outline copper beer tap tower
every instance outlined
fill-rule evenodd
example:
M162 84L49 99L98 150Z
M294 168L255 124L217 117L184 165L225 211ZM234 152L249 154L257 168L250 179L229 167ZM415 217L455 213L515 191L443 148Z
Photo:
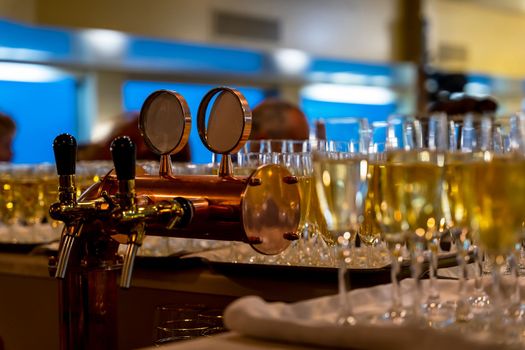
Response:
M179 152L188 142L191 125L191 117L187 103L182 96L172 91L162 90L154 92L145 101L140 114L139 127L147 145L160 156L159 175L146 175L135 168L135 144L127 137L119 137L112 142L111 149L115 169L77 198L75 183L76 141L68 134L58 135L53 144L59 181L59 201L50 207L51 218L65 222L57 259L50 259L50 272L59 279L60 349L117 349L117 281L120 274L120 287L129 289L135 257L146 235L224 240L246 242L261 254L277 254L287 248L290 240L295 239L300 213L297 180L287 169L279 165L265 165L258 168L248 177L233 176L231 156L242 148L249 136L251 128L251 113L245 98L235 89L221 87L210 90L199 105L197 126L201 140L210 151L222 155L218 175L173 175L170 155ZM128 244L124 258L118 255L119 244Z

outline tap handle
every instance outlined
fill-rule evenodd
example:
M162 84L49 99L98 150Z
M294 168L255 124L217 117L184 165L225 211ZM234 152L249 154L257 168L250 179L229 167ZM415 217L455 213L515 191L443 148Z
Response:
M57 171L58 175L75 175L76 161L77 143L75 138L69 134L65 133L60 135L55 138L53 143L53 147L55 158Z
M114 139L110 147L117 177L118 180L133 180L135 177L136 149L135 145L131 139L127 136L121 136Z

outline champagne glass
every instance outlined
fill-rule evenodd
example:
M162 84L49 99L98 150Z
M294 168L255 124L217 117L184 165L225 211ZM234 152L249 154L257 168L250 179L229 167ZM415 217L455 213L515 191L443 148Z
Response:
M463 322L472 321L476 317L486 314L490 301L484 290L481 278L482 274L482 268L479 262L480 270L475 279L475 291L473 296L467 296L465 281L467 273L467 264L470 259L469 252L474 252L474 260L479 260L479 248L475 245L477 233L472 224L474 183L476 175L473 170L472 163L483 159L483 152L493 148L492 126L491 118L479 115L475 121L473 114L466 114L461 121L449 121L451 138L458 141L449 143L449 150L446 155L444 188L445 198L443 207L447 224L457 250L457 261L460 268L459 285L459 295L456 304L456 322Z
M369 144L370 133L368 120L366 118L342 116L337 117L322 118L315 121L315 134L318 141L317 148L322 149L335 151L336 147L351 147L353 153L356 149L360 152L366 152ZM316 214L319 232L323 233L324 242L328 245L332 247L335 243L332 237L328 232L323 215L314 206L313 211ZM352 246L350 250L352 254L356 253L354 248L356 235L352 235L350 243ZM313 193L314 197L318 195L315 190ZM365 238L371 238L368 234Z
M520 270L523 265L521 260L523 255L523 244L525 237L525 231L522 223L522 229L519 231L518 240L508 258L509 271L512 276L512 293L510 296L510 304L506 311L513 321L517 324L520 329L518 333L525 335L524 329L525 325L524 321L525 317L525 304L521 300L521 288L519 280ZM524 155L525 117L525 113L517 113L507 117L501 117L496 120L497 129L494 132L494 140L505 139L508 141L500 144L505 147L500 147L497 153L502 153Z
M441 185L444 159L442 153L435 147L440 143L439 138L423 137L421 122L410 117L400 116L391 116L389 122L387 150L383 162L379 162L375 168L377 180L372 180L371 186L377 186L378 199L376 201L375 212L391 255L392 265L392 307L380 318L385 321L395 323L403 323L411 319L419 319L421 291L419 280L422 268L423 254L429 240L437 235L441 213ZM399 265L402 260L402 248L405 242L408 242L412 258L412 270L416 285L413 295L413 312L402 306L397 276L399 272ZM440 126L429 121L428 128L428 136L439 135L429 126ZM423 147L425 140L429 140L426 144L427 148Z
M443 207L445 212L446 221L457 250L457 261L460 269L459 282L459 291L458 300L456 304L456 319L459 323L471 320L473 316L468 300L465 281L467 273L467 263L469 259L468 254L472 247L474 233L471 226L472 204L471 205L475 173L470 163L475 161L476 154L456 152L450 152L446 154L444 190L446 203Z
M316 216L311 214L316 210L313 200L315 190L313 179L313 167L311 153L312 146L309 141L287 141L286 146L283 150L281 164L287 167L298 178L300 199L301 215L300 222L298 230L299 238L297 242L298 250L296 258L299 264L313 265L318 262L319 252L316 242L319 234L317 225Z
M473 171L476 173L472 205L473 219L474 224L479 233L479 243L493 266L492 273L493 284L491 328L496 338L505 342L508 330L505 325L509 323L505 314L506 310L503 300L503 286L501 282L501 270L506 264L506 257L511 253L519 239L523 221L523 210L525 202L525 159L522 154L515 152L504 154L496 154L485 151L483 161L472 163Z
M452 324L455 320L454 312L451 304L442 302L437 282L438 257L440 250L440 244L443 234L449 233L446 223L445 213L443 209L446 204L447 198L443 192L445 188L444 175L445 156L446 152L455 142L455 135L450 133L450 125L445 113L437 112L420 121L421 125L415 134L417 141L415 147L422 152L429 151L436 154L435 164L438 166L441 179L436 184L437 196L434 205L433 219L435 223L435 227L429 231L425 232L425 236L429 263L429 280L428 295L422 307L427 324L432 327L442 328Z
M377 204L378 194L378 171L375 170L383 160L388 132L388 123L383 121L377 121L370 124L368 143L368 172L367 176L369 185L364 208L364 219L359 228L358 233L361 243L365 244L366 252L366 267L374 267L376 263L381 264L381 260L375 257L373 247L379 244L381 240L381 229L377 221L374 208Z
M1 185L0 189L1 193L0 200L1 205L0 210L2 221L5 225L10 226L14 224L16 220L14 215L15 211L14 188L14 166L11 164L2 164L2 173L0 176Z
M357 321L348 298L346 278L347 272L347 266L351 265L352 259L351 243L359 226L363 219L363 210L367 189L367 171L368 163L366 154L360 152L359 145L348 143L341 143L329 142L327 149L315 151L313 160L314 168L314 175L319 206L325 220L327 231L327 239L333 241L338 249L336 255L339 267L338 278L340 306L337 323L341 325L354 325Z
M333 118L319 119L315 121L315 132L317 139L322 140L334 141L351 142L358 144L363 141L363 145L368 144L367 139L365 136L369 128L367 118L351 117L331 117Z
M386 132L384 136L386 142L382 143L373 137L369 149L373 158L370 162L369 171L369 190L374 193L375 201L373 208L376 220L380 227L382 238L386 244L391 257L391 306L384 314L380 315L380 321L397 324L404 323L407 319L410 311L402 305L398 276L400 271L400 265L403 260L402 250L406 242L407 234L407 228L402 226L401 219L396 208L397 199L396 196L391 196L392 182L389 178L391 175L387 168L386 155L387 150L391 151L403 148L403 137L401 131L403 127L403 119L393 116L388 119Z
M203 312L204 307L199 305L189 306L169 305L160 305L156 307L154 317L154 328L153 341L156 346L159 346L168 343L192 339L206 335L207 330L210 329L210 324L204 320L198 315Z

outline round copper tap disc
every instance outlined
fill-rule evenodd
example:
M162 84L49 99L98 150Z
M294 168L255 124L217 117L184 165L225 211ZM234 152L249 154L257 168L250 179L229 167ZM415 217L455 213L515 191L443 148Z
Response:
M222 154L227 154L236 153L244 144L250 135L252 118L251 111L247 102L243 95L235 89L226 87L219 87L211 90L205 95L199 106L197 118L197 126L199 135L204 145L212 152Z
M165 155L178 153L187 143L189 139L191 128L191 115L188 105L183 96L173 91L165 90L158 90L149 95L142 107L139 120L139 128L144 139L149 148L154 152L160 155Z
M248 183L242 196L241 206L242 210L242 223L248 239L254 249L260 253L269 255L278 254L287 248L291 242L284 237L297 233L300 217L300 201L298 185L284 180L292 175L287 169L279 165L268 164L257 168L248 179Z

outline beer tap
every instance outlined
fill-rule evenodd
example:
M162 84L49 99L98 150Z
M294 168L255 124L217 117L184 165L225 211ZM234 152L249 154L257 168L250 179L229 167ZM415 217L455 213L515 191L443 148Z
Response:
M59 202L52 204L50 208L50 215L52 219L63 221L65 225L62 233L55 274L56 278L64 279L70 255L75 243L81 235L84 223L93 216L103 217L105 213L109 213L114 209L114 204L107 193L103 192L102 197L91 201L77 201L77 190L75 181L76 159L77 144L75 138L71 135L65 133L56 137L53 143L53 147L59 181L58 197Z
M77 217L69 217L61 214L66 210L76 208L77 204L75 178L76 158L77 144L75 138L68 134L61 134L54 139L53 146L57 171L59 178L59 203L55 203L50 210L51 216L55 219L63 220L65 224L62 234L55 275L56 278L64 278L70 254L76 239L81 233L83 222Z
M172 200L165 200L149 205L138 205L135 187L135 174L136 152L135 144L128 136L122 136L115 139L111 145L111 153L113 158L118 184L118 191L116 195L117 208L112 213L112 219L117 231L127 231L127 248L123 262L120 286L126 289L130 287L134 262L137 252L143 241L147 222L152 221L163 224L167 230L185 226L190 223L193 215L193 206L190 200L179 197Z
M208 150L223 156L218 174L185 175L173 173L169 157L181 150L188 142L191 126L191 115L185 99L174 91L162 90L152 93L145 101L140 113L139 128L146 144L161 160L157 174L141 172L135 168L136 147L129 137L119 137L112 142L111 149L115 169L89 188L77 199L74 181L76 142L70 135L60 135L54 144L59 178L59 201L50 207L51 218L65 222L56 276L64 279L59 283L60 297L61 348L76 349L79 343L90 349L116 349L118 284L119 272L121 288L130 287L134 261L145 236L156 236L248 242L260 254L277 254L286 249L295 238L300 219L300 200L297 179L283 165L267 164L256 167L249 176L235 176L230 157L242 148L250 133L251 113L246 99L236 89L221 87L210 91L199 105L198 122L199 136ZM122 264L118 257L119 244L128 244Z
M136 150L135 145L129 137L123 136L115 139L112 143L110 148L114 164L118 182L118 191L116 195L117 201L120 207L118 218L124 217L126 212L128 216L138 212L136 203L135 180L135 170ZM136 254L139 248L142 244L145 228L145 221L138 221L134 220L129 226L128 245L124 258L120 283L121 287L126 288L130 287L133 266Z

